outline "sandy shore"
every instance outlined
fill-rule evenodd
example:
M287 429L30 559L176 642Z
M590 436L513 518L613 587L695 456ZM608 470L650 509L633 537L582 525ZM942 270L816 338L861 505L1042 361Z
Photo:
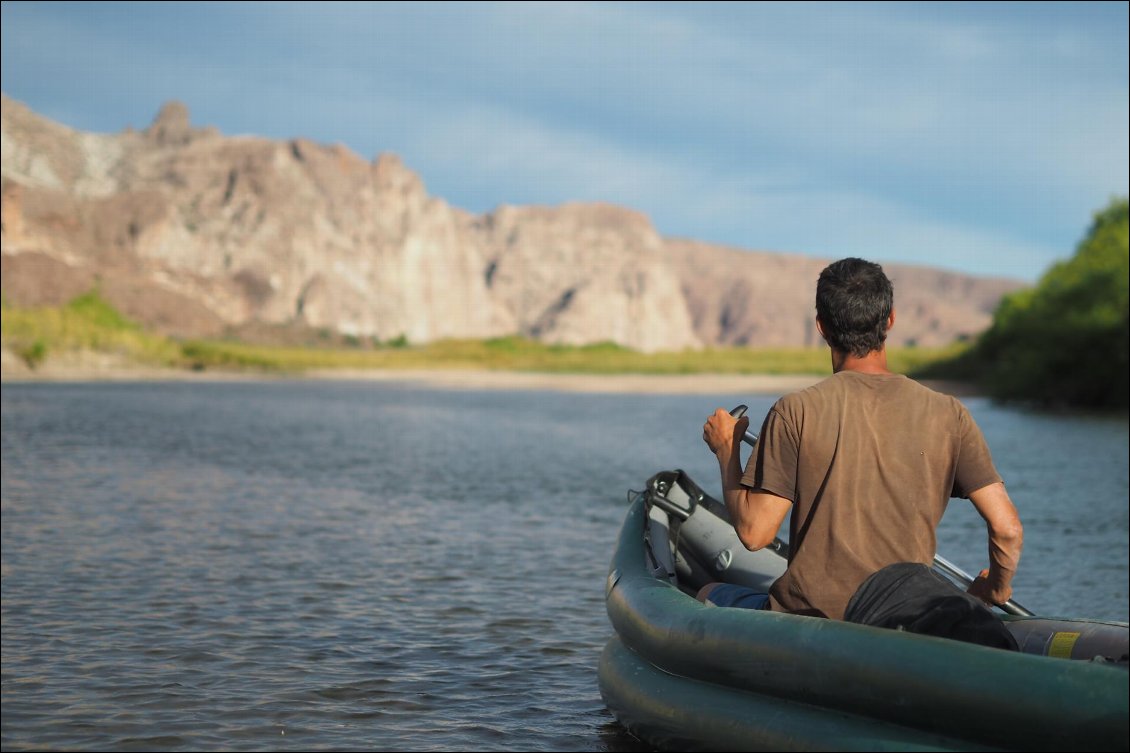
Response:
M331 370L284 376L256 373L216 371L196 372L136 367L106 370L55 368L17 374L4 372L0 377L3 384L37 382L106 382L169 381L203 382L259 381L263 382L315 380L330 381L370 381L439 389L519 391L547 391L619 394L756 395L782 395L814 384L824 377L809 375L734 375L712 374L686 375L617 375L563 374L471 370ZM928 386L945 393L962 396L979 394L971 386L959 383L925 382Z
M5 350L0 375L2 383L35 382L86 382L173 381L200 382L327 380L346 381L369 381L444 389L519 391L550 391L625 394L773 395L781 395L812 385L825 377L820 375L742 375L720 374L664 375L630 374L605 375L545 373L459 369L317 370L294 375L274 375L266 373L217 370L193 371L143 366L102 353L68 354L49 359L34 370ZM940 391L961 396L977 394L971 386L959 383L928 382L929 386Z
M460 369L316 370L290 375L212 369L195 371L144 366L105 353L73 352L51 357L34 370L6 349L0 368L0 379L5 383L30 382L184 381L195 382L309 380L370 381L445 389L520 391L558 391L596 393L669 394L783 394L815 383L823 377L812 375L656 375L622 374L612 375L570 374Z
M105 369L44 367L35 371L2 372L0 379L4 384L35 382L111 382L156 381L216 382L237 381L369 381L441 389L520 391L555 391L588 393L675 394L783 394L815 383L820 377L805 375L617 375L563 374L468 370L329 370L282 376L260 373L234 372L210 370L201 372L137 367Z
M710 374L684 375L649 375L631 374L601 375L461 370L366 371L334 371L308 373L309 378L403 382L445 389L502 390L543 390L592 393L673 394L782 394L814 384L823 377L810 375L732 375Z

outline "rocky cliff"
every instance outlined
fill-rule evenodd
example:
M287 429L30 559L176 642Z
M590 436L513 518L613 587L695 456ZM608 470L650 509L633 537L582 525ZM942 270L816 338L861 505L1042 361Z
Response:
M420 178L389 153L369 162L340 145L223 136L214 129L194 127L184 104L167 103L146 130L103 135L78 132L44 118L5 96L2 103L2 282L5 299L23 305L58 304L97 285L107 298L132 318L176 336L207 336L229 331L252 333L262 326L311 328L385 340L405 335L411 342L521 334L557 344L611 341L646 351L733 344L757 346L815 344L812 301L815 279L826 262L793 255L744 251L662 238L643 214L606 204L568 204L558 207L503 207L484 215L470 215L428 194ZM928 269L889 265L899 314L892 343L940 344L984 329L1001 294L1019 284Z

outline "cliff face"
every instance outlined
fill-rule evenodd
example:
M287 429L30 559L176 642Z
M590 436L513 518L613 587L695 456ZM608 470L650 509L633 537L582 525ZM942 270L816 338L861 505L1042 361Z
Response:
M644 215L610 205L570 204L557 207L505 207L481 216L470 215L428 195L421 180L392 154L368 162L343 147L221 135L213 129L194 128L184 105L169 102L145 131L107 135L77 132L37 115L20 103L2 98L3 292L10 301L25 304L58 304L94 286L130 317L171 334L200 336L259 325L305 326L385 340L403 335L415 343L450 337L478 338L517 333L552 342L576 344L608 340L646 351L720 344L797 345L816 342L811 321L813 286L823 262L796 256L741 251L661 238ZM891 342L941 343L981 330L1001 294L1018 285L926 269L890 267L900 316Z
M821 270L831 261L788 255L725 248L688 241L670 241L665 244L666 259L679 275L696 332L706 343L724 345L779 346L816 345L823 343L815 327L815 286ZM940 346L980 332L991 323L992 313L1003 294L1020 287L1016 281L974 277L935 269L896 264L882 265L895 289L896 320L887 342L894 345Z
M557 208L501 208L476 222L490 259L485 275L493 295L514 316L517 331L550 342L578 344L607 340L646 350L665 350L700 346L676 273L662 258L663 241L643 215L609 205L567 204Z
M67 291L100 275L106 293L130 315L152 324L152 310L120 295L120 280L178 302L191 301L211 314L213 321L161 321L169 331L205 334L248 322L299 323L385 339L403 334L415 342L454 336L483 336L513 331L512 318L486 293L483 252L464 214L427 195L420 180L390 155L368 163L340 146L324 147L300 140L284 143L252 138L225 138L209 130L192 129L184 106L168 104L145 132L95 137L66 130L4 99L3 142L5 292L19 280L20 290L36 287L23 279L50 265L39 256L66 266L64 277L80 278Z

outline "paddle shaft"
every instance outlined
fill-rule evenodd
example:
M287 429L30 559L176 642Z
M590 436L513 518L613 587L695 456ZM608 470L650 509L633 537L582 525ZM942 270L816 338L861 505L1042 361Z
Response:
M967 588L974 582L974 578L950 561L935 553L934 562L935 568L959 582ZM997 606L1005 612L1012 615L1027 616L1035 616L1032 612L1011 599ZM747 429L743 436L742 440L752 447L756 445L758 436ZM747 406L739 405L729 412L734 418L741 418L747 412Z

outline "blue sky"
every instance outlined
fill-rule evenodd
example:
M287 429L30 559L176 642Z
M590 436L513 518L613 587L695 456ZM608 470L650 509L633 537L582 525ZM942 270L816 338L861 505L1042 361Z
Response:
M1128 191L1128 3L469 3L2 3L1 75L3 92L47 116L82 131L111 132L147 126L165 100L187 103L194 123L225 132L343 144L367 159L392 151L421 176L432 194L475 213L501 206L604 200L646 212L662 235L829 258L853 255L1033 281L1054 261L1070 256L1097 210Z

